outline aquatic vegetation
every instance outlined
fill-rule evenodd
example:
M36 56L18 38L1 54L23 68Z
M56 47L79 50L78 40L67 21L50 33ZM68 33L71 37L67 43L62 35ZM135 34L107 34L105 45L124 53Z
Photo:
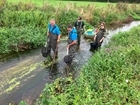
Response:
M15 89L19 89L18 88L23 86L23 84L24 86L23 81L26 81L31 78L35 76L36 72L38 72L47 67L51 66L51 62L46 63L48 64L44 64L44 62L40 61L42 62L34 62L33 59L30 59L26 60L22 61L24 62L20 62L20 64L18 64L15 66L6 70L2 71L0 77L1 81L0 82L1 86L0 91L1 89L0 94L0 95L6 93L10 93L11 91L11 90ZM41 68L37 71L35 70L40 67Z

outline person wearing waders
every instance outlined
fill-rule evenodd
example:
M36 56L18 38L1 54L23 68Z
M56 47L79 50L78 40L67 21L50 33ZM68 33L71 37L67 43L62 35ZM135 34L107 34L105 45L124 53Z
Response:
M67 43L68 55L69 55L71 59L71 63L72 63L72 61L75 56L75 54L77 46L77 32L75 28L74 29L72 25L68 25L67 29L68 31L68 45ZM71 65L72 64L70 64L70 65Z
M101 45L103 41L105 38L105 33L106 31L104 22L103 24L102 22L100 28L96 30L96 34L94 38L94 42L92 43L90 43L91 49L89 50L96 50L101 47Z
M77 48L78 50L80 46L81 36L83 34L85 29L83 28L85 28L84 25L85 25L83 21L82 22L82 17L79 16L77 21L75 22L74 27L75 27L77 31L77 36L78 34L77 39Z
M51 55L51 49L52 49L54 53L54 57L57 58L58 56L58 49L57 44L60 40L60 31L59 27L55 24L55 20L53 19L51 19L49 24L48 25L48 30L47 34L48 38L48 45L47 46L50 58L52 58Z

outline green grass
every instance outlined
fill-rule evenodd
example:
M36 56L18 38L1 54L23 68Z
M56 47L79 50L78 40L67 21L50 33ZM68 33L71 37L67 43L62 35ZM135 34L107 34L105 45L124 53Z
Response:
M78 6L86 6L90 4L92 5L96 5L98 7L103 7L108 5L108 3L103 2L105 3L102 2L88 2L80 1L82 2L78 1L68 1L54 0L26 0L21 2L30 2L31 1L36 4L41 6L44 2L46 3L47 1L50 5L51 4L54 6L59 6L60 2L62 4L60 5L65 5L70 3L75 4ZM10 2L18 2L21 0L7 0ZM117 3L110 3L115 5Z

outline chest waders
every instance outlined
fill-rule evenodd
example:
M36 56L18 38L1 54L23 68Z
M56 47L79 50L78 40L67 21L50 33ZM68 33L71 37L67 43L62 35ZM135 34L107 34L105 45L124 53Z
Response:
M56 53L56 58L58 53L57 43L58 35L57 35L53 33L52 34L53 30L57 27L55 27L50 31L49 30L49 35L48 39L49 37L48 46L49 53L51 53L51 48L53 51L55 55Z
M102 42L99 41L104 37L104 32L100 31L97 33L97 35L96 40L95 40L97 44L98 47L100 47L102 43Z
M78 47L80 44L81 36L83 32L82 24L82 20L80 23L80 24L79 26L77 21L77 28L76 26L78 36L77 37L77 43Z
M73 45L72 44L69 48L68 56L69 54L72 59L75 57L76 47L77 49L77 44ZM70 38L70 35L68 39L68 44L71 44L73 42Z

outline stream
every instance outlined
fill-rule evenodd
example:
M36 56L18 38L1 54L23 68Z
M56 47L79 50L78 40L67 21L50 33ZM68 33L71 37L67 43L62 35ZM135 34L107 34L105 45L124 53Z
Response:
M2 58L0 58L0 105L7 105L10 103L18 103L22 100L27 102L30 105L32 105L39 96L44 88L46 84L53 82L56 78L61 77L65 77L67 76L65 72L66 65L63 61L63 58L66 54L66 47L67 43L66 40L62 41L58 44L59 51L58 54L58 60L56 64L54 66L51 72L52 75L53 73L53 78L49 79L50 71L50 63L44 64L45 59L47 58L42 57L41 50L41 48L35 49L29 51L11 54ZM80 71L80 69L88 60L92 55L93 53L89 51L90 47L89 42L83 39L81 39L80 51L77 51L75 59L74 59L72 67L75 72L73 76L77 77ZM118 27L108 27L106 28L109 34L107 36L102 45L102 46L107 45L111 37L119 32L129 31L132 28L136 26L140 25L140 21L134 21L129 24L123 24L122 26Z

